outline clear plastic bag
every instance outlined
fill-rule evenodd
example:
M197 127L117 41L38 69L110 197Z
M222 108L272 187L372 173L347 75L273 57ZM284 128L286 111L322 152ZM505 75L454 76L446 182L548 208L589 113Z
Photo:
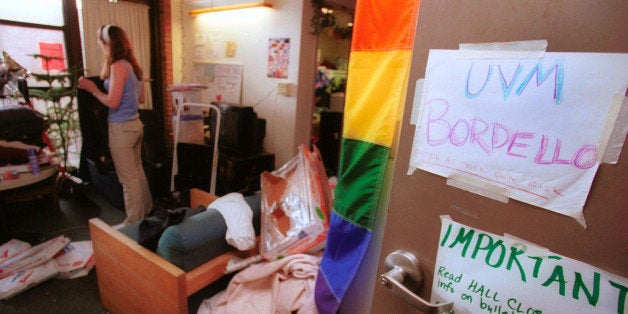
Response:
M311 151L304 145L300 145L298 154L280 168L271 172L265 172L261 173L262 213L261 221L262 225L260 251L265 260L275 260L289 255L301 253L311 253L323 249L325 244L329 222L329 213L331 209L331 194L327 176L318 150Z

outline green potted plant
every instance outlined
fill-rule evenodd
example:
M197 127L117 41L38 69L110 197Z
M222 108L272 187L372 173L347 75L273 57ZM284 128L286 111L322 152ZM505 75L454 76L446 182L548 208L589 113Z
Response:
M58 157L61 168L61 175L65 177L67 172L73 173L77 168L69 164L70 147L74 144L81 138L77 104L76 103L77 88L76 84L82 72L82 68L74 66L67 70L59 73L52 73L46 65L46 73L31 73L30 76L34 78L37 82L45 82L45 87L29 87L29 96L45 102L45 112L43 113L46 125L46 134L49 140L49 144ZM33 58L42 59L46 64L57 58L38 54L33 54Z

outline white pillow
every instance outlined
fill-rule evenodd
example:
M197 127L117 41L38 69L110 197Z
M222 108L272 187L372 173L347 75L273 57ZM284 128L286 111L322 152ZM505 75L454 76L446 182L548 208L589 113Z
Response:
M211 203L207 208L213 208L220 212L225 220L227 227L225 238L227 243L235 247L240 250L249 250L255 247L255 233L252 222L253 212L241 193L234 192L223 196Z

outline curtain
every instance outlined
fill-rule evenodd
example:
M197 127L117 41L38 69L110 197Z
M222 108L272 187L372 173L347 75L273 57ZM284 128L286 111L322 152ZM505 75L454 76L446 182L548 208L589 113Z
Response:
M144 73L144 83L146 95L146 99L145 103L140 105L140 109L153 109L150 79L151 65L150 36L149 9L148 5L120 1L116 3L111 3L107 0L77 0L77 5L79 9L82 44L83 48L83 57L86 76L97 76L100 72L102 60L102 53L97 43L97 31L102 25L113 24L122 28L128 35L136 57Z
M335 189L334 207L330 219L330 225L325 249L316 283L315 297L319 313L337 313L347 290L355 275L369 246L376 215L386 208L379 208L383 182L394 138L395 129L404 107L419 4L419 0L401 0L393 1L375 0L357 0L349 65L338 184Z

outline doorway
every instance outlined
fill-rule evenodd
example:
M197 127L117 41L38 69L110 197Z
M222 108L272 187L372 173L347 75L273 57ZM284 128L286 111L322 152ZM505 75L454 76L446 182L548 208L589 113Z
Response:
M320 150L328 177L337 176L340 150L340 142L342 135L342 125L345 97L345 90L350 52L355 0L348 1L312 1L312 6L318 13L312 20L313 31L317 33L316 58L316 77L314 89L315 97L315 107L313 111L311 141Z

